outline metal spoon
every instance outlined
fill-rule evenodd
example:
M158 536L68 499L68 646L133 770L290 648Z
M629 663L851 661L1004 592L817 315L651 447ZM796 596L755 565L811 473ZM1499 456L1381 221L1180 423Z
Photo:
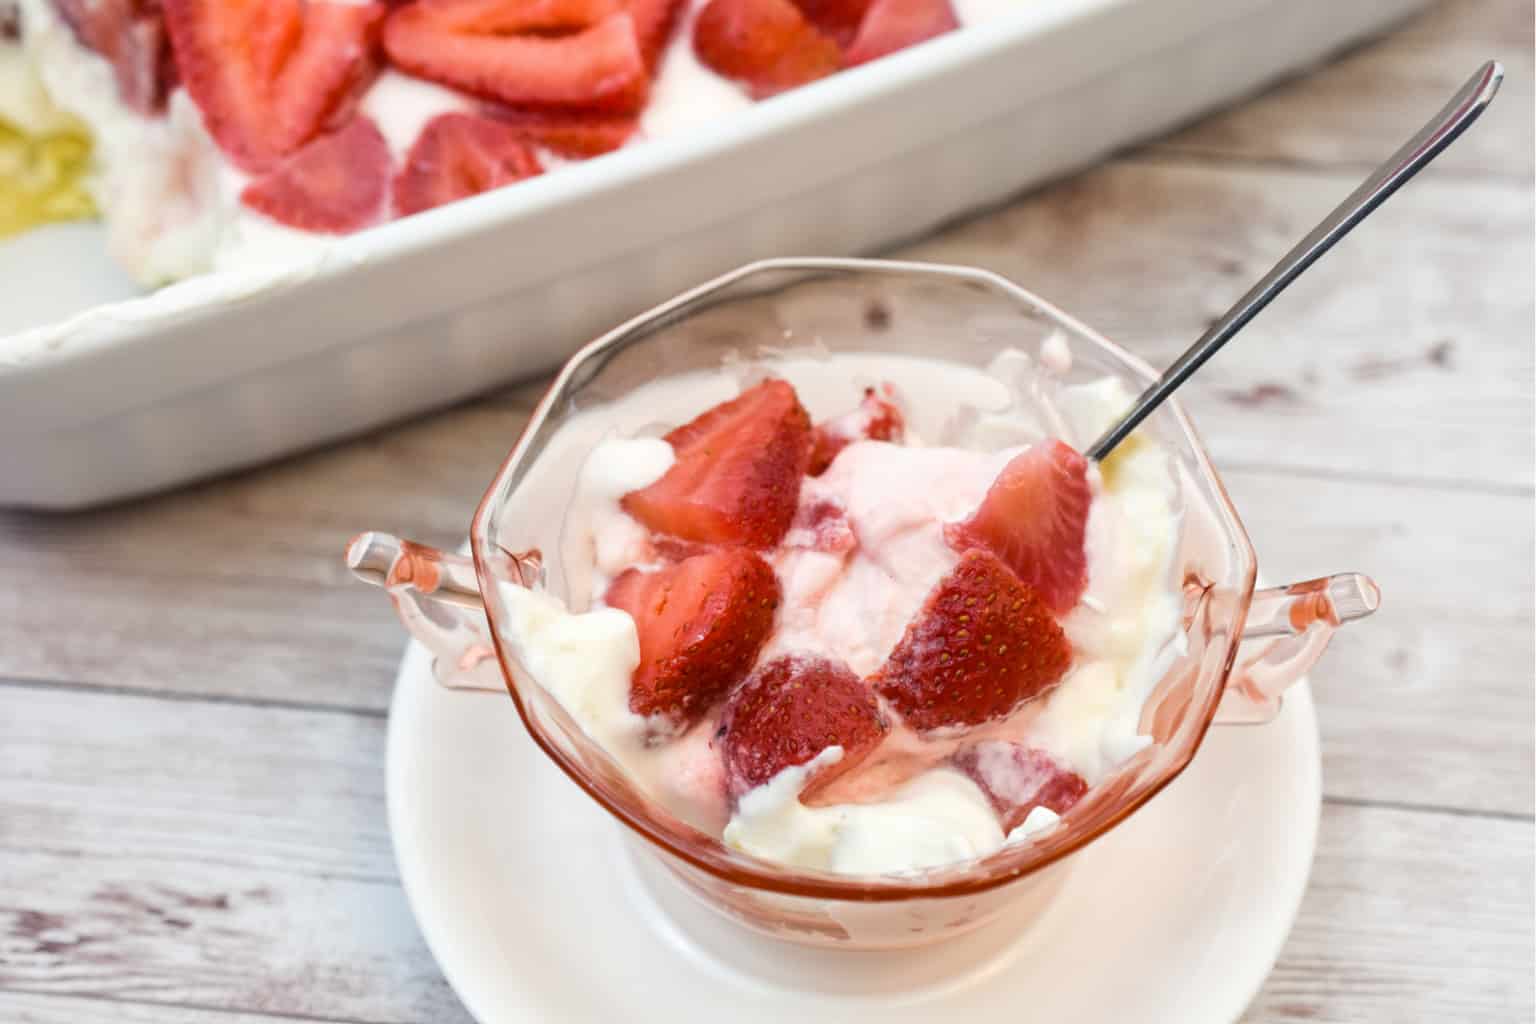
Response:
M1504 71L1499 61L1488 61L1476 72L1439 113L1379 167L1223 315L1150 386L1137 399L1126 414L1085 451L1089 459L1102 460L1159 405L1295 279L1406 182L1444 150L1483 112L1498 90Z

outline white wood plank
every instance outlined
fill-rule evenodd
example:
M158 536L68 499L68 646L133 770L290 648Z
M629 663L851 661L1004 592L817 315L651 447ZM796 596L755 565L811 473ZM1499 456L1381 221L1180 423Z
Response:
M1244 1020L1269 1024L1297 1021L1530 1021L1533 1015L1532 968L1533 870L1531 824L1353 806L1325 806L1317 856L1301 914L1275 969Z
M1226 475L1229 491L1244 516L1266 577L1279 584L1349 570L1369 573L1382 585L1383 603L1376 615L1341 632L1312 676L1323 736L1325 793L1347 798L1531 815L1536 808L1536 762L1531 723L1536 714L1536 644L1532 631L1533 500L1529 497L1489 495L1238 472Z
M1499 59L1508 72L1499 97L1481 122L1441 158L1430 173L1439 176L1481 174L1529 181L1533 148L1533 5L1527 0L1458 0L1437 5L1384 38L1299 72L1294 79L1154 145L1155 150L1219 159L1246 159L1366 168L1385 158L1419 124L1426 120L1485 59Z
M421 944L399 893L384 871L377 730L339 725L334 713L208 704L46 689L15 688L5 693L7 712L0 735L0 989L185 1007L360 1021L467 1021ZM1320 851L1298 928L1251 1019L1519 1019L1530 1012L1532 866L1530 822L1332 804L1325 809ZM179 1019L138 1011L140 1019Z
M256 1013L173 1006L74 996L64 996L0 990L0 1019L13 1024L359 1024L337 1018L324 1019L291 1015L276 1016Z
M1533 200L1528 183L1415 181L1280 297L1181 391L1181 397L1223 465L1240 464L1532 489L1533 378ZM985 266L1035 291L1161 367L1167 365L1359 181L1355 173L1119 161L910 247L903 256Z

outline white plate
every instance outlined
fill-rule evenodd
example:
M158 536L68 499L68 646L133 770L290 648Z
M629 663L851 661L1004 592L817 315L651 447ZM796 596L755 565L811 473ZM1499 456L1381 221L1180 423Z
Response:
M1307 686L1292 689L1280 718L1266 726L1215 729L1186 773L1129 821L1079 854L1077 866L1045 913L1032 922L1005 921L941 946L895 953L839 953L801 948L749 934L664 885L652 888L650 866L632 856L633 842L528 740L510 700L495 695L444 691L431 680L425 651L413 643L405 656L392 703L387 759L389 818L401 879L424 936L452 987L482 1024L521 1021L815 1022L878 1018L883 1021L1125 1021L1230 1022L1242 1013L1275 961L1299 905L1311 863L1320 811L1320 764L1316 716Z
M1018 3L1010 17L957 32L783 95L697 132L641 145L340 240L311 263L193 279L132 302L87 228L28 234L0 246L0 505L78 506L150 491L350 434L552 368L583 342L652 305L743 263L770 256L846 255L888 245L1157 133L1307 64L1425 5L1419 0L999 0Z

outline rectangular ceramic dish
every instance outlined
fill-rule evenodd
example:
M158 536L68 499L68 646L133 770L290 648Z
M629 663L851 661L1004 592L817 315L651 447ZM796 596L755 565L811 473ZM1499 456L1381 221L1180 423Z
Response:
M0 247L0 506L76 507L139 494L312 446L550 369L582 342L660 300L740 263L773 255L841 255L879 248L1077 167L1237 96L1424 6L1424 0L1020 0L1017 18L955 33L776 98L696 136L649 143L341 240L312 263L268 272L204 276L140 298L109 268L94 230L77 226L31 233Z

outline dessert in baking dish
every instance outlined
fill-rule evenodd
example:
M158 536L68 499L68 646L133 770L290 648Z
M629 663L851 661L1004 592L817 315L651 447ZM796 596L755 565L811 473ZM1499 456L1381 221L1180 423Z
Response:
M0 231L100 209L115 258L139 281L151 285L215 269L283 263L336 237L528 178L641 141L691 130L759 100L949 31L962 20L949 0L416 0L406 3L299 0L0 0L0 218Z

